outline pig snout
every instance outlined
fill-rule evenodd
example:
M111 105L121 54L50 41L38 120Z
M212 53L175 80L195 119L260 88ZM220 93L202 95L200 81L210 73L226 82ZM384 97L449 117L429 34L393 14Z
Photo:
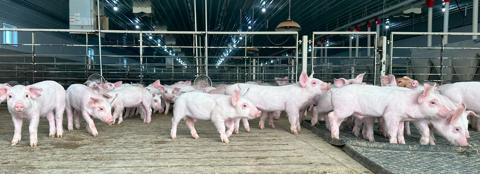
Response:
M262 114L263 113L259 110L258 109L255 115L255 117L260 117Z
M466 137L462 137L462 138L457 139L457 145L462 146L469 146L469 145L468 141Z
M105 123L109 124L107 125L112 125L113 123L113 116L109 116L104 119Z
M14 108L16 112L23 112L25 108L24 104L20 103L15 103Z

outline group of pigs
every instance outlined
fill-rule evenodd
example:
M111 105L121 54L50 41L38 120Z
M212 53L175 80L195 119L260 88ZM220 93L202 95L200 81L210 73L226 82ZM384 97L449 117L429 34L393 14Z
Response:
M290 124L290 131L297 135L301 129L300 123L307 111L312 111L312 125L317 124L319 119L325 121L333 139L339 140L340 126L342 122L347 121L353 124L353 134L374 142L374 124L378 123L381 132L393 143L405 144L404 133L410 134L410 121L416 127L421 135L420 144L435 144L433 133L435 131L454 145L467 146L469 137L468 126L470 121L475 128L480 128L480 121L476 121L476 112L480 112L480 102L474 102L480 95L480 82L461 82L438 86L427 83L421 85L418 81L405 77L396 79L393 75L381 76L381 87L362 83L364 74L359 75L353 79L334 79L333 86L302 72L297 83L289 83L288 78L276 78L277 85L255 82L223 84L212 87L192 85L190 81L182 81L169 85L162 85L159 79L146 87L139 84L124 84L120 81L115 83L96 81L88 81L83 84L74 84L65 89L55 81L43 81L28 86L20 85L11 86L7 84L0 85L0 102L6 101L15 129L11 144L15 145L20 141L23 120L29 120L30 146L37 147L37 129L40 117L46 117L49 123L49 137L63 137L63 114L66 109L68 130L80 129L80 115L86 122L86 129L92 136L97 136L98 132L92 118L98 119L110 125L122 123L125 116L139 115L145 123L151 123L152 112L168 112L173 106L173 115L170 135L172 139L176 138L177 127L180 121L184 120L193 138L200 138L193 124L198 120L211 120L219 133L222 142L229 143L229 137L234 133L238 133L241 122L246 131L250 131L248 120L260 117L259 126L262 130L267 119L270 126L274 128L274 121L280 117L281 113L285 112Z

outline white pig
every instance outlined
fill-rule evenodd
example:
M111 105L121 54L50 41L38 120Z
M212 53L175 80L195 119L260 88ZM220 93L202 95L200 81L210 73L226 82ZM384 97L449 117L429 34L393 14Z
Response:
M97 93L92 89L84 85L80 84L73 84L67 88L67 94L66 107L68 123L68 130L73 130L73 117L75 117L75 127L79 130L80 126L79 114L81 114L87 124L86 128L89 133L94 137L99 135L92 117L99 119L104 122L110 125L113 124L113 119L111 111L111 105L107 100L113 96L110 96L105 94L101 95Z
M324 93L330 89L330 85L316 78L310 77L304 72L302 72L299 79L300 83L282 86L265 86L250 84L235 84L227 87L226 92L228 94L232 94L236 90L240 91L243 97L253 102L263 112L282 111L286 111L290 124L290 132L297 135L300 130L299 113L301 108L303 107L316 96Z
M330 125L331 137L334 139L339 139L339 126L344 119L352 115L359 117L382 117L384 118L390 139L390 143L398 143L397 136L399 125L401 121L405 121L423 119L445 119L451 116L451 109L449 109L444 98L440 98L438 94L434 92L435 87L428 84L424 84L424 90L397 90L396 87L382 87L367 85L351 85L340 88L332 93L332 103L335 110L328 114ZM467 142L462 140L455 141L463 146Z
M457 82L457 83L441 85L439 88L439 90L441 94L446 96L456 103L464 103L466 107L467 110L470 110L477 113L480 113L480 103L478 100L480 96L480 91L477 89L480 89L480 82ZM480 121L477 120L476 122L472 121L472 123L477 123L471 126L477 130L480 130ZM468 120L464 120L464 123L468 129L468 127ZM476 117L473 117L472 120L476 120ZM471 114L474 115L476 114Z
M0 96L3 98L7 98L8 109L12 117L15 129L13 138L10 145L16 145L21 139L21 132L23 120L26 119L30 121L29 127L30 139L30 147L37 147L37 132L40 116L48 117L49 125L49 136L62 137L63 133L63 124L62 126L63 115L65 108L65 90L59 83L52 81L42 81L29 86L17 85L13 87L10 87L6 85L0 87Z
M234 119L241 117L252 118L260 117L261 113L251 102L241 97L238 91L236 91L231 96L218 94L210 94L199 92L193 92L182 94L176 101L174 111L174 115L172 119L171 138L175 140L178 123L185 118L187 126L189 127L192 137L196 139L199 137L194 127L194 123L197 119L204 120L211 120L216 127L221 139L225 143L229 143L228 137L233 130ZM226 125L230 129L227 133L225 129Z
M118 118L118 124L121 124L123 121L123 112L125 108L137 107L138 105L141 110L142 118L144 119L144 123L151 123L151 116L152 112L151 105L152 101L153 101L151 93L141 85L129 85L127 86L119 87L107 93L108 95L113 96L118 96L114 100L110 102L114 110L113 115L114 124Z

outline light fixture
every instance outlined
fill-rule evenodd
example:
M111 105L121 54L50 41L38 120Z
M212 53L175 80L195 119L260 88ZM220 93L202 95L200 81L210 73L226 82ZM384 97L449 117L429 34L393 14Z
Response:
M113 9L114 11L118 11L120 9L116 6L114 6Z
M140 26L139 25L135 25L136 30L137 29L140 29Z
M291 19L291 0L289 0L289 14L288 19L284 21L279 23L276 28L275 30L278 31L299 31L301 28L301 26L296 22Z
M264 6L261 10L262 13L265 13L266 12L266 8Z
M240 35L239 40L243 40L243 37L241 36Z
M249 25L248 28L250 31L252 28L252 26Z
M153 39L153 37L151 36L148 37L149 39Z
M385 28L386 29L388 30L390 27L389 25L386 25Z

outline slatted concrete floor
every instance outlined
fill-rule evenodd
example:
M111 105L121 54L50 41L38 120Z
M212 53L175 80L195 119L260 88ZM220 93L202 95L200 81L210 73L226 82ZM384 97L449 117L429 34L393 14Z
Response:
M201 139L194 140L190 136L188 130L183 121L179 127L177 138L174 142L168 136L170 125L170 116L155 115L152 124L146 125L136 118L130 118L120 125L109 126L97 121L98 137L92 137L83 129L71 131L67 131L61 139L48 137L48 125L46 119L41 119L39 131L39 147L33 149L28 146L28 124L24 124L22 135L22 140L18 146L10 146L10 141L13 134L13 126L9 115L3 105L0 111L0 173L138 173L142 172L153 173L294 173L369 173L371 172L352 159L339 149L330 145L306 129L300 135L295 136L287 132L288 125L286 119L282 119L277 129L270 129L260 130L254 127L251 133L242 132L230 138L231 144L222 144L212 122L202 121L197 122L197 129ZM257 124L252 122L252 126Z

